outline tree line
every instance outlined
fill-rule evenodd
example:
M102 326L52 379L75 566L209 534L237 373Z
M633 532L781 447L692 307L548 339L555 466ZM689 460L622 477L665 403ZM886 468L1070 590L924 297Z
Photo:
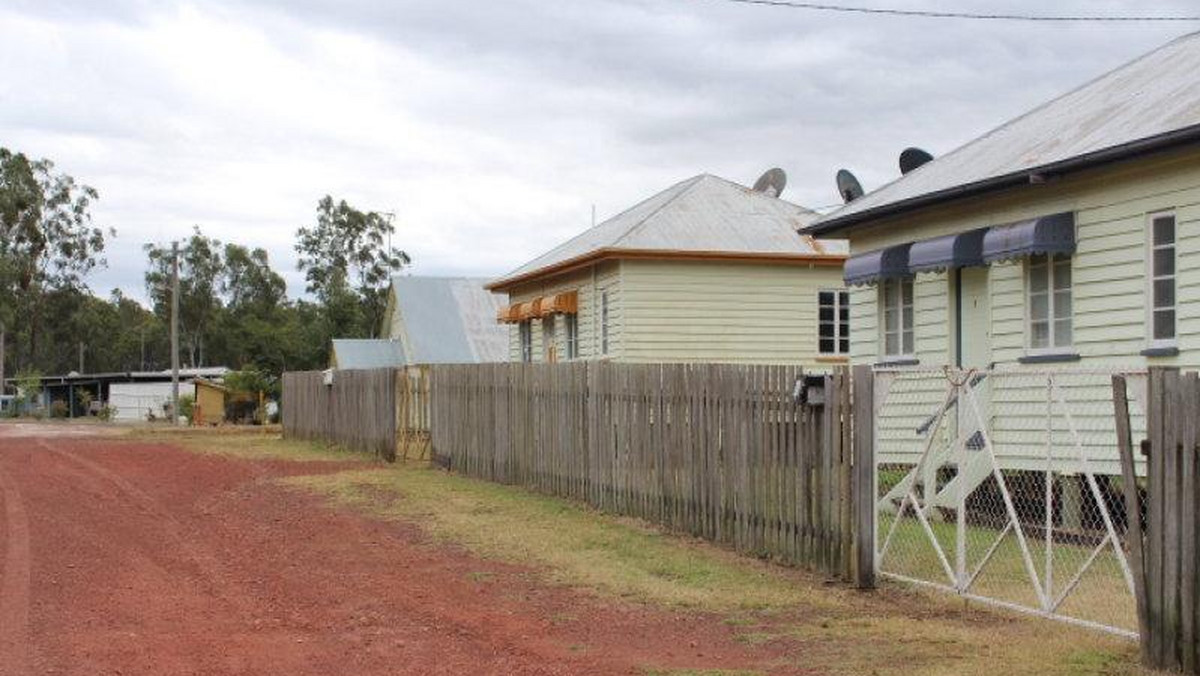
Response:
M117 290L98 296L88 285L89 274L107 265L105 251L117 230L93 224L92 208L100 193L57 169L53 163L0 147L0 341L5 374L63 374L78 370L91 373L165 369L170 367L169 329L173 251L171 242L146 242L145 288L148 306ZM406 253L389 243L395 229L390 217L325 196L317 205L314 223L295 232L299 270L305 273L307 297L288 298L284 278L273 268L266 249L217 240L197 225L177 244L180 288L180 362L185 368L219 365L268 373L325 367L331 338L377 336L385 306L389 277L411 261Z

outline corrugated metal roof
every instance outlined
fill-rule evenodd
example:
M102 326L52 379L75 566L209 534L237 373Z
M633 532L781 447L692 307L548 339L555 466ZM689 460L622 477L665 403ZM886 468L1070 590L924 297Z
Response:
M808 209L711 175L702 174L678 183L582 233L491 283L493 287L601 251L675 252L844 256L848 250L843 241L816 242L797 235L797 231L815 220L818 216Z
M496 362L508 360L508 329L496 321L497 312L504 304L504 298L485 289L486 278L447 277L397 276L392 279L392 290L404 335L392 336L404 343L410 363L422 364Z
M1179 38L1017 118L821 218L810 231L819 233L844 221L860 220L870 212L891 210L908 201L935 197L940 193L1044 167L1200 125L1200 33L1194 33Z
M332 344L333 356L336 368L344 370L396 367L406 364L403 348L399 341L387 339L333 339Z

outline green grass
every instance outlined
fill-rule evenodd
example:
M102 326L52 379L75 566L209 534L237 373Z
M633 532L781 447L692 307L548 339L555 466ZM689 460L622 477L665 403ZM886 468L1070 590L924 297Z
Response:
M813 575L738 556L725 549L693 539L670 535L639 521L606 515L578 504L413 465L370 465L341 472L298 476L282 480L283 485L325 497L335 508L356 510L378 518L418 524L436 541L461 546L481 558L524 565L547 583L573 587L606 599L710 614L752 653L780 641L793 645L805 670L844 676L910 674L949 676L991 675L1130 676L1143 673L1136 665L1135 643L1046 621L1001 614L949 596L888 584L868 595L825 583ZM214 435L185 441L185 448L246 458L369 459L315 446L271 439L231 440ZM647 664L644 674L758 674L754 671L664 670ZM486 584L490 577L485 573L470 573L467 583Z
M400 465L383 472L368 469L327 475L294 477L284 480L287 484L324 494L338 504L365 510L380 517L416 521L441 540L463 545L477 555L537 566L555 583L596 589L605 594L645 603L720 611L747 609L787 609L800 603L819 604L821 600L799 586L788 584L777 568L697 543L673 537L633 520L615 519L561 500L529 494L521 489L467 479L429 468ZM394 500L379 500L380 495L400 496Z

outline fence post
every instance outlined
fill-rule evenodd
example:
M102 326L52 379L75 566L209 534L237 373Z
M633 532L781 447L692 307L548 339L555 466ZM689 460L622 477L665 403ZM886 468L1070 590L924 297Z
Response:
M1148 664L1150 656L1145 573L1143 549L1143 529L1134 455L1128 403L1127 383L1124 375L1113 375L1112 382L1116 432L1120 456L1127 528L1127 538L1130 554L1130 565L1134 582L1142 661Z
M847 424L852 425L853 467L853 488L855 532L855 586L860 589L873 589L875 585L876 564L875 557L875 469L874 446L874 375L870 365L858 365L853 367L852 387L853 391L852 409Z

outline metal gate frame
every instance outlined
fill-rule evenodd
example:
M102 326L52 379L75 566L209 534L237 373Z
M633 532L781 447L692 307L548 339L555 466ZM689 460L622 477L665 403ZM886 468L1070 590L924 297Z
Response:
M875 572L881 576L950 593L978 602L1136 639L1138 632L1058 612L1103 551L1111 547L1131 598L1135 593L1133 577L1123 543L1086 453L1080 431L1057 379L1065 374L1146 375L1145 369L1097 370L993 371L943 368L947 385L944 400L924 427L924 447L916 463L892 490L881 496L879 492L879 470L884 463L876 455L874 475L876 520L893 506L887 502L899 495L902 499L885 534L876 527L874 555ZM1046 381L1047 438L1046 442L1044 556L1041 575L994 446L990 419L984 415L977 393L978 384L994 374L1043 377ZM935 503L928 498L923 502L917 491L918 478L928 471L931 453L940 432L955 408L973 424L959 425L943 464L954 463L957 478L970 463L980 461L967 456L968 445L989 464L989 478L994 477L1003 501L1005 523L974 568L967 564L967 497L975 489L964 480L954 482L955 533L953 559L939 541L929 518ZM1051 454L1053 433L1049 420L1056 412L1066 421L1079 471L1100 513L1105 533L1070 579L1055 594L1053 557L1054 547L1053 467ZM1015 535L1028 581L1039 604L1030 606L977 593L973 587L1010 531ZM945 575L945 581L921 579L885 569L885 560L897 529L910 507L925 535L926 545L931 546ZM886 402L894 378L920 371L902 368L874 368L873 375L876 379L874 412L878 414Z

